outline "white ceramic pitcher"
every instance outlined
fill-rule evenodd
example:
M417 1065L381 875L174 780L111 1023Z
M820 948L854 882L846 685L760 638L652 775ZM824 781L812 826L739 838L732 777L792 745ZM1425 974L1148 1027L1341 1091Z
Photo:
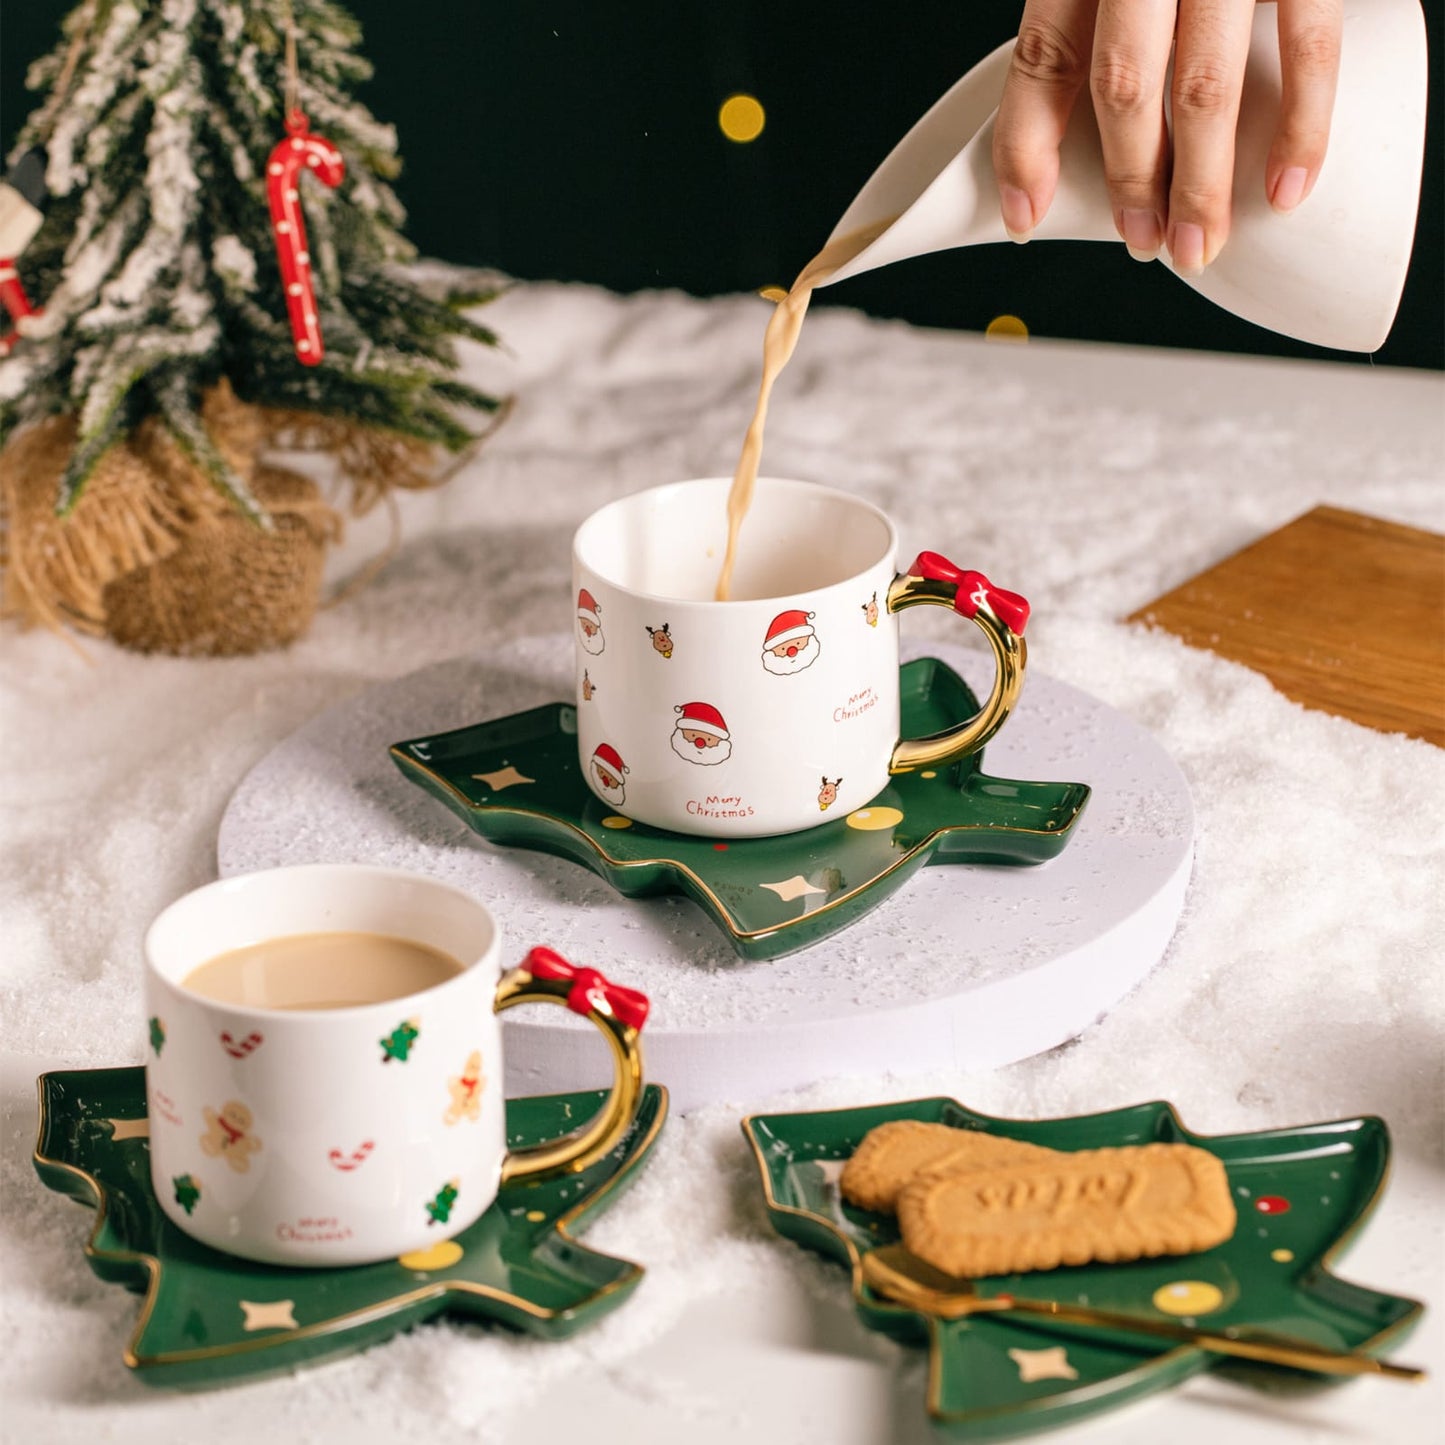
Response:
M1216 304L1263 327L1310 343L1368 353L1384 343L1397 310L1411 253L1421 178L1427 87L1426 34L1419 0L1346 0L1340 73L1328 152L1312 194L1290 214L1275 213L1265 196L1265 166L1280 108L1281 78L1275 4L1257 5L1239 115L1232 229L1220 256L1198 277L1179 278ZM992 160L993 129L1014 43L1009 41L973 68L932 107L893 150L847 209L829 240L897 216L875 241L830 277L826 285L901 259L945 249L1005 241ZM1113 220L1096 123L1085 85L1063 144L1057 192L1033 239L1120 241Z

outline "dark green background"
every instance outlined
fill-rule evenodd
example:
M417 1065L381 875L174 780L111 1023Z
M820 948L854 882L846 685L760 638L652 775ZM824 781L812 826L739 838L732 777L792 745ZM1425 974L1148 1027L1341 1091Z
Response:
M380 117L398 125L406 168L398 188L411 213L409 233L425 253L499 268L517 277L586 280L620 290L673 286L706 295L786 283L815 250L873 168L923 111L965 70L1016 30L1022 0L918 0L890 5L804 0L520 0L505 6L480 0L353 0L377 74L364 97ZM839 285L818 299L929 325L980 329L999 312L1019 314L1034 334L1363 361L1280 338L1222 313L1159 268L1133 264L1120 246L1051 243L1020 248L1001 245L920 258ZM1422 202L1414 259L1399 317L1376 362L1445 367L1441 163L1441 5L1429 0L1431 107ZM58 0L0 0L0 131L9 141L31 102L21 83L27 61L51 44L67 5ZM767 109L766 131L751 145L728 143L715 123L719 103L737 90L756 95Z

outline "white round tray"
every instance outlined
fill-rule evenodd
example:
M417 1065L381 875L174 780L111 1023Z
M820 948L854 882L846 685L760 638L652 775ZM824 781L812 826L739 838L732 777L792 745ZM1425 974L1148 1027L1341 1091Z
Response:
M986 750L985 771L1000 777L1088 782L1094 793L1066 851L1039 867L930 866L854 926L799 953L768 961L742 961L702 911L683 897L625 900L588 870L565 860L485 842L397 771L386 750L394 741L443 731L570 696L570 639L560 634L449 661L371 688L319 714L265 757L234 792L219 828L218 859L222 876L290 863L355 860L411 869L454 882L484 901L502 922L509 962L540 942L648 993L654 1005L644 1036L648 1077L668 1086L678 1110L715 1102L743 1104L824 1076L994 1068L1057 1046L1102 1017L1162 956L1181 912L1192 859L1193 811L1184 777L1146 731L1084 692L1031 671L1016 715ZM562 1010L536 1009L507 1015L507 1093L551 1092L600 1086L608 1073L603 1044L585 1024ZM979 687L987 658L936 641L912 650L940 657Z

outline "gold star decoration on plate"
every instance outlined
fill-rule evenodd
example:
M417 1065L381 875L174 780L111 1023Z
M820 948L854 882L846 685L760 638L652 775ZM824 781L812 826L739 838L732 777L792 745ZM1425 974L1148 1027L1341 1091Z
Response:
M1078 1371L1067 1361L1067 1349L1063 1345L1035 1350L1012 1348L1007 1352L1018 1368L1020 1382L1027 1383L1047 1379L1078 1379Z
M471 774L474 779L483 783L494 793L515 785L532 783L536 780L523 774L513 766L509 765L496 771Z
M827 891L809 882L806 878L799 874L775 883L760 883L759 887L771 890L783 901L792 901L808 895L823 895Z
M296 1329L298 1325L294 1317L294 1302L291 1298L277 1301L258 1302L238 1300L245 1317L243 1327L247 1331L266 1329Z

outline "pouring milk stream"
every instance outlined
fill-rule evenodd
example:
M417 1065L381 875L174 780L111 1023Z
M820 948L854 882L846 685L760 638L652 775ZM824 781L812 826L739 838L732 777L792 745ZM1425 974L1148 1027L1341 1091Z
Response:
M1328 154L1312 194L1290 214L1275 214L1264 192L1265 164L1279 115L1282 87L1275 4L1256 5L1236 134L1234 208L1230 238L1216 261L1199 276L1180 279L1219 306L1260 326L1313 344L1370 353L1385 341L1398 307L1412 250L1425 134L1428 48L1419 0L1345 0L1341 62ZM805 267L770 319L765 336L763 378L728 500L728 545L716 591L717 600L728 599L739 532L758 472L771 389L795 348L813 289L898 260L950 248L1005 241L992 162L993 129L1013 47L1009 41L973 68L932 107L894 149L848 207L825 246ZM1059 181L1053 202L1034 238L1110 241L1118 245L1093 111L1086 92L1079 97L1061 148Z

